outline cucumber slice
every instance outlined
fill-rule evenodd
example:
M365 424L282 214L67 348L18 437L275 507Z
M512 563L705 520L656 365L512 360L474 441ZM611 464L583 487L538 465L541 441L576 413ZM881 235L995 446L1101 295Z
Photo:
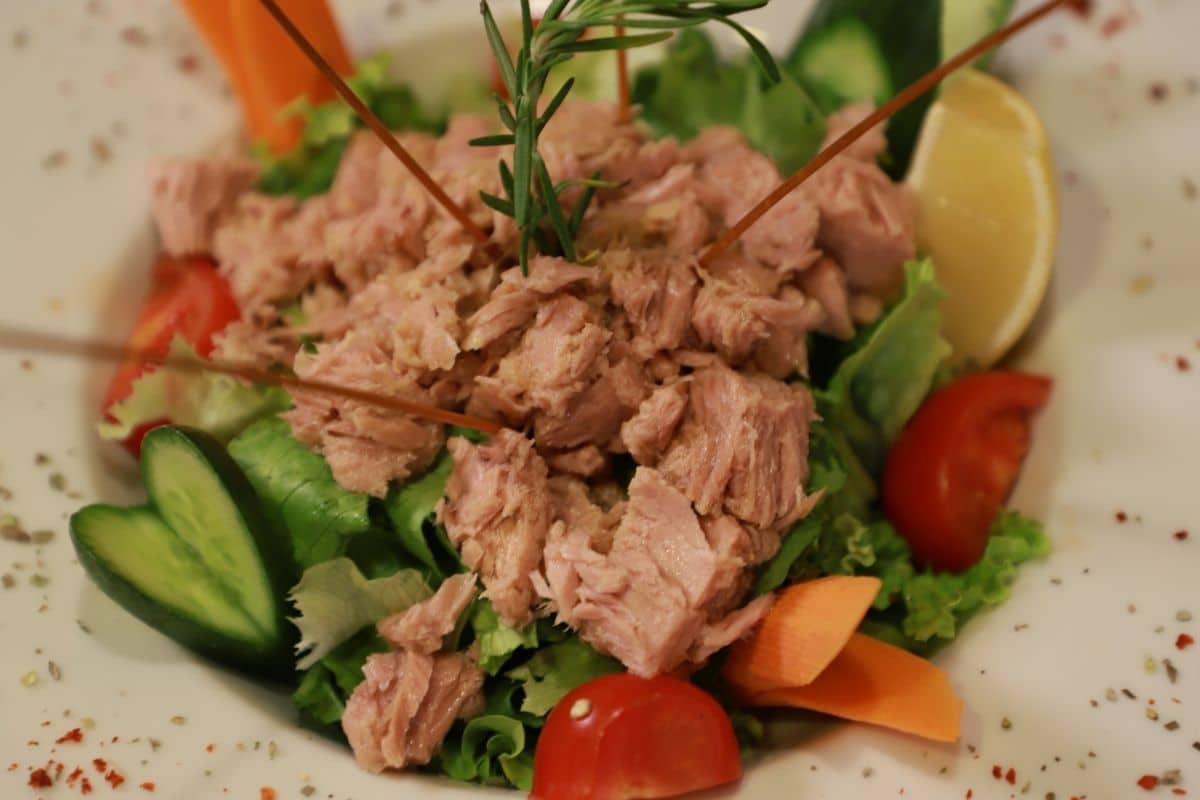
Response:
M943 61L949 59L1000 27L1007 21L1013 11L1015 0L943 0L941 47ZM976 66L984 67L994 54L994 51L983 56L975 62Z
M291 583L291 561L271 527L263 520L250 484L218 442L203 432L177 427L160 427L146 436L142 452L142 472L151 500L151 508L122 509L92 505L73 516L70 530L81 561L98 585L122 606L169 637L212 658L253 672L278 673L291 667L290 646L293 639L285 618L285 595Z
M910 84L941 63L942 0L818 0L804 31L785 62L796 75L796 60L810 45L813 40L825 36L827 31L843 24L846 19L857 21L869 31L886 65L892 87L899 89ZM934 93L930 93L893 117L888 123L889 159L887 170L895 179L905 174L925 114L935 98ZM855 71L859 65L843 63L840 70ZM830 64L831 71L839 69L838 65Z
M795 52L791 62L796 76L810 92L821 108L827 114L849 102L870 101L878 105L890 98L895 91L888 66L873 32L857 18L845 17L805 38Z
M271 664L279 657L277 643L237 606L203 565L196 560L193 550L169 528L153 509L91 505L72 515L69 528L80 563L103 592L133 615L184 646L223 663L260 672L264 664Z

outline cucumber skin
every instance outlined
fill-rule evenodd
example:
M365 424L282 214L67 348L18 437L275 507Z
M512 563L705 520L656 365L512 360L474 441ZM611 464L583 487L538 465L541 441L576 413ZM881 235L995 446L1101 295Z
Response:
M114 572L92 552L80 530L82 522L91 509L104 508L122 512L128 510L109 506L88 506L72 515L69 522L69 531L79 562L101 591L125 610L163 635L207 658L251 675L284 680L292 676L294 669L294 659L290 642L283 638L273 648L257 649L251 643L220 634L188 617L163 607L125 579Z

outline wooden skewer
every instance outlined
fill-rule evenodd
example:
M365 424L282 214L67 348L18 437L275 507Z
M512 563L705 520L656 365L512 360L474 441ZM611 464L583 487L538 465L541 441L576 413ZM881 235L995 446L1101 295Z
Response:
M492 421L394 397L319 380L308 380L255 368L218 362L202 361L155 353L94 340L80 339L0 326L0 349L32 351L54 356L61 356L117 363L133 362L188 373L214 373L226 375L253 383L264 384L311 392L361 403L438 423L461 426L489 434L499 433L505 427Z
M948 76L1064 5L1076 6L1080 0L1049 0L986 37L911 84L820 152L807 164L789 178L723 234L700 258L701 265L709 266L729 250L741 236L776 205L815 173L876 126L920 98Z
M402 145L388 128L364 103L284 12L275 0L258 0L310 61L314 64L347 104L351 107L389 150L395 155L448 213L493 256L497 256L497 249L487 233L471 219L468 213L454 201Z

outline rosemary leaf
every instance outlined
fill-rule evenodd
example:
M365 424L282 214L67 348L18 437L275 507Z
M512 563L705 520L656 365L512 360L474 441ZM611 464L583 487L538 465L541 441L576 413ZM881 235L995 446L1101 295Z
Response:
M558 238L562 251L562 255L567 261L576 262L574 242L567 220L564 216L551 177L543 159L539 155L534 155L534 166L539 180L543 200L552 226Z
M499 134L495 135L490 135L474 138L469 141L469 146L480 147L510 146L515 144L515 138L513 134Z

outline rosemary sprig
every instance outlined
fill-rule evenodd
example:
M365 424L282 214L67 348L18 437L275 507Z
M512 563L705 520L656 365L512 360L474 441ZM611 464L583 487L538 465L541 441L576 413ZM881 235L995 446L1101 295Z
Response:
M503 197L482 193L486 205L515 219L521 235L519 256L523 272L527 270L530 246L535 243L544 252L557 252L570 261L576 261L574 240L588 206L594 196L599 174L588 182L569 215L564 214L560 197L573 183L554 184L537 147L538 137L570 93L575 81L569 79L539 113L539 107L551 71L579 53L624 50L658 43L669 38L677 30L710 22L727 25L745 40L769 77L776 82L781 78L778 67L764 44L731 17L737 14L762 7L770 0L554 0L535 27L529 0L521 0L521 44L514 62L487 0L481 0L480 8L487 36L509 99L497 98L499 117L508 133L480 138L472 143L481 146L513 146L512 166L502 159L500 169ZM584 40L583 36L590 28L616 26L639 32Z

